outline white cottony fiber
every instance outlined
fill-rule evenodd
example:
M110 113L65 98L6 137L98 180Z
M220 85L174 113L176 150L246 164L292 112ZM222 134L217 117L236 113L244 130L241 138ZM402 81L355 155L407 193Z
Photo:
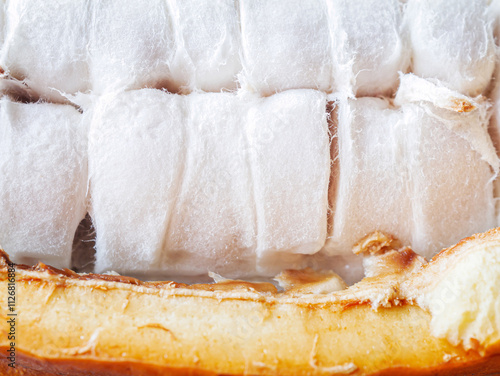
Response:
M488 104L480 97L472 99L445 88L438 82L433 84L412 74L401 77L401 85L394 102L399 104L407 119L412 122L407 145L408 155L407 163L412 178L413 234L412 246L426 257L430 257L443 248L447 247L472 234L485 231L495 226L495 202L493 194L493 180L498 172L499 162L491 139L488 134L489 114L487 110Z
M65 0L48 2L41 0L8 0L6 4L5 27L0 28L0 39L5 28L5 41L0 53L0 65L14 78L24 81L43 98L53 101L65 101L65 96L59 92L71 95L81 92L91 92L95 94L148 87L165 88L169 90L187 92L195 90L217 91L236 88L236 76L241 69L240 56L240 35L237 9L233 1L223 0L204 2L169 0L142 0L126 2L116 0L91 2L84 0ZM4 19L0 13L0 27Z
M169 0L170 13L173 20L176 39L175 53L171 65L172 78L176 85L183 88L186 93L197 89L216 92L222 89L236 89L237 85L236 81L237 75L241 69L240 48L239 14L234 0L213 0L209 1L187 0Z
M127 2L112 0L101 2L95 2L93 6L93 23L90 47L90 63L92 78L92 87L97 94L125 89L138 89L147 87L164 88L185 93L198 90L213 91L236 88L236 75L241 70L238 16L234 1L222 0L202 2L190 0L144 0Z
M185 93L198 90L213 91L237 89L237 75L245 89L265 95L288 89L313 88L325 91L345 90L362 95L377 95L392 92L397 83L397 70L407 70L408 55L401 27L401 12L398 0L370 1L320 0L283 2L276 0L243 0L238 4L230 0L203 2L191 0L141 0L125 3L115 0L96 2L63 0L56 2L9 0L6 9L5 43L0 56L0 64L16 79L23 80L42 97L55 101L65 100L59 92L71 95L81 92L101 93L150 87Z
M401 3L397 0L326 0L329 11L333 49L333 74L335 85L335 90L360 96L390 95L395 91L398 84L398 71L405 72L408 68L410 60L410 51L402 20L403 16Z
M394 108L380 98L338 99L336 134L338 138L339 150L334 167L338 168L338 187L335 193L332 230L324 251L334 254L348 253L355 242L365 235L376 230L385 231L401 239L404 244L411 244L416 251L427 257L469 235L487 230L495 225L495 215L492 182L499 164L487 132L488 117L483 104L474 102L477 107L467 112L458 112L439 105L450 102L452 93L449 89L444 98L437 98L443 94L441 85L428 86L418 82L424 79L402 77L402 93L395 97L400 108ZM422 86L426 88L425 93L418 93ZM459 95L456 102L465 100Z
M57 267L70 267L73 236L80 221L85 217L86 209L87 175L87 127L83 116L71 106L51 104L29 104L15 103L3 97L0 101L0 214L0 244L15 262L32 264L41 261Z
M332 73L331 44L326 4L323 0L312 0L308 1L294 0L290 1L272 0L241 0L240 5L240 12L242 39L243 59L242 88L268 95L278 91L297 88L312 88L324 91L330 91L332 84Z
M408 70L410 53L406 35L403 29L401 3L396 0L371 1L351 0L302 1L254 0L241 0L240 5L243 57L242 87L250 91L255 91L265 95L292 88L313 88L328 92L334 91L361 96L392 94L398 83L398 72Z
M493 19L493 31L497 46L500 42L500 0L490 0L488 11Z
M92 2L92 13L89 40L89 62L93 91L98 94L108 91L115 91L123 88L130 89L145 87L166 87L170 89L170 75L169 64L174 54L175 42L172 20L168 12L168 8L165 0L140 0L126 2L115 0Z
M168 227L164 230L165 244L162 250L162 267L174 274L205 274L208 270L230 275L244 274L249 267L254 267L255 261L256 230L250 166L244 150L244 131L246 103L240 102L237 97L231 94L193 94L184 98L181 112L185 115L176 126L186 132L182 153L185 159L182 164L182 173L174 183L178 186L175 202L175 207L169 219Z
M81 0L44 1L40 0L5 0L0 7L0 40L4 40L0 53L0 65L13 78L25 81L40 97L53 101L66 101L66 97L81 93L100 94L147 87L162 88L175 92L235 90L239 85L245 90L265 96L289 89L309 88L351 96L392 95L398 83L398 71L407 72L411 56L413 73L424 78L437 78L450 88L473 97L484 91L490 81L494 67L495 51L493 32L498 6L485 0L409 0L405 3L397 0L292 0L284 2L279 0L216 0L212 1L178 0L95 1Z
M401 83L394 101L395 104L403 106L407 103L419 103L425 107L427 113L439 118L443 125L451 129L455 133L468 141L472 149L479 153L482 159L490 164L494 171L498 172L500 165L492 140L487 131L490 117L489 104L484 97L480 96L473 98L468 97L445 87L442 83L436 80L426 80L411 74L401 76Z
M459 128L462 124L467 125L478 121L477 114L465 114L455 117L453 112L446 114L444 111L437 116L433 113L428 112L428 108L414 104L408 104L404 111L413 119L412 130L409 138L408 149L410 153L408 164L410 170L412 185L411 197L413 206L413 237L412 244L415 250L427 257L431 257L443 248L450 246L467 236L490 229L495 226L495 204L493 196L493 181L494 173L490 164L483 160L482 155L473 148L472 140L464 138L445 123L454 122Z
M257 253L262 265L267 266L266 256L274 257L276 252L283 252L303 254L314 254L323 246L326 236L327 194L330 162L325 95L317 91L300 90L284 92L267 98L252 106L249 112L247 123L250 163L252 171L257 220Z
M375 230L383 231L398 237L406 244L411 243L411 204L408 186L410 177L406 169L406 160L405 155L407 147L405 137L411 124L407 123L401 113L390 108L386 100L375 98L361 98L356 100L344 99L338 101L338 117L336 133L338 140L339 153L336 160L339 170L337 187L334 210L332 233L325 249L335 254L349 254L352 246L362 237Z
M88 4L87 0L66 0L56 1L34 0L7 0L6 5L4 43L0 52L0 66L13 77L20 80L25 80L29 87L45 98L56 102L65 100L58 91L70 93L84 92L90 89L87 56L87 34Z
M94 110L89 137L89 175L91 191L91 213L97 236L96 243L97 251L96 270L103 271L113 267L118 271L137 269L141 270L158 264L165 231L178 192L181 169L185 164L185 131L181 125L182 119L181 105L182 96L169 96L161 91L149 90L128 92L116 97L104 98Z
M309 90L290 91L268 98L244 99L230 93L174 95L150 89L103 97L94 109L89 142L89 164L93 219L97 234L96 270L100 272L113 269L123 273L138 275L187 275L205 274L210 271L236 277L274 274L301 261L301 256L292 253L315 253L323 246L326 235L326 210L329 169L329 153L326 117L326 96L322 93Z
M0 1L0 49L1 51L1 46L3 46L5 34L6 14L5 16L6 8L6 4L5 0L1 0L3 1Z
M124 89L138 89L147 87L165 88L171 91L189 92L194 90L217 91L236 88L236 76L240 69L238 13L233 1L221 0L206 2L198 2L191 0L142 0L124 3L117 0L93 3L92 24L90 39L90 65L93 91L98 94Z
M449 88L470 96L475 96L484 91L491 79L495 62L495 50L492 27L493 21L485 0L409 0L405 13L409 28L413 52L412 59L412 70L416 75L426 78L437 78L446 84Z

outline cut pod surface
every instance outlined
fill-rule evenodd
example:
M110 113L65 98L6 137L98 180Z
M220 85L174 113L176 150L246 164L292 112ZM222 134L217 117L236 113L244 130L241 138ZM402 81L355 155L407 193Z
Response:
M470 87L488 81L492 38L484 1L470 3L476 14L460 28L446 24L446 17L464 17L470 10L462 3L425 30L413 30L419 23L439 17L447 5L437 1L434 13L411 1L403 6L398 1L365 2L333 0L298 3L221 1L199 6L189 1L161 0L147 3L89 2L61 2L56 6L39 4L40 16L24 2L6 1L5 43L1 55L10 73L29 83L43 76L43 64L58 69L39 83L46 99L59 100L50 80L60 80L70 86L73 73L90 85L79 88L59 87L60 91L93 91L89 101L99 103L88 112L93 114L90 181L93 217L97 227L98 271L116 269L132 273L155 270L172 275L200 275L211 269L230 275L270 275L288 266L339 264L348 261L353 243L368 232L378 229L393 233L424 255L493 224L493 195L490 181L499 167L485 130L488 121L487 106L482 98L472 99L449 89L449 77L434 72L428 81L413 75L396 76L397 69L407 69L409 51L401 11L405 11L414 46L415 67L425 61L425 48L436 48L441 54L443 72L452 71L468 85L457 88L468 93ZM327 91L334 91L338 120L332 142L333 173L329 176L325 114ZM474 40L446 50L430 41L428 46L416 43L427 32L440 34L448 25L458 38ZM42 42L64 32L79 14L73 30L62 41L67 45L73 37L79 42L56 51L54 42L42 48ZM390 94L399 79L402 83L396 99L357 98L353 96ZM198 90L236 89L238 72L243 87L236 93L202 93ZM140 87L162 87L189 94L182 97ZM59 10L61 14L50 31L36 34ZM327 231L329 240L324 252L312 258L324 244ZM329 178L329 208L326 200L325 185ZM285 90L296 87L310 87L321 90ZM19 42L28 37L31 41L21 48ZM33 63L33 69L15 69ZM329 223L325 218L328 208L331 214ZM25 84L15 81L17 89Z

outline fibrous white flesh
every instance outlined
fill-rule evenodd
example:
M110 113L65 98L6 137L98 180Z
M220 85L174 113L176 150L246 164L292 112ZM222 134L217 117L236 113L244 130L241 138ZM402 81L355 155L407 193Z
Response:
M239 101L236 96L229 94L194 94L184 98L183 105L179 110L183 113L183 118L176 126L186 132L183 154L182 170L174 183L178 187L175 200L175 208L169 218L169 224L164 230L165 243L160 251L162 255L162 267L177 274L205 274L209 270L232 275L245 274L245 269L255 269L256 223L251 176L251 166L245 151L245 139L244 128L246 111L246 104Z
M207 91L218 91L222 89L232 89L236 87L236 75L240 69L238 17L234 2L227 0L203 2L168 0L132 1L125 5L119 1L96 2L93 6L93 26L91 36L90 59L93 89L97 93L122 89L137 89L147 87L165 88L175 91L189 91L199 89Z
M57 267L70 267L73 237L79 222L84 218L86 211L87 171L87 128L83 120L83 116L71 106L51 104L26 104L14 103L5 98L0 100L0 213L0 244L16 262L32 264L41 260Z
M176 85L180 87L186 87L185 91L200 89L206 91L219 91L223 89L236 89L236 76L241 69L240 54L240 42L239 17L234 0L214 0L208 1L186 0L169 0L170 13L173 20L176 37L176 47L171 66L172 76Z
M243 62L242 87L266 95L279 91L296 88L316 88L323 91L329 91L332 85L332 75L331 46L326 5L322 0L303 1L295 0L286 2L279 0L241 0L240 5L240 12L243 55Z
M384 94L392 94L398 84L398 71L404 72L408 69L410 53L406 36L402 29L402 14L401 5L398 0L327 0L332 31L334 74L335 91L353 92L356 96L374 96Z
M183 158L185 154L185 131L182 126L181 96L168 96L161 91L149 90L128 92L116 97L111 97L107 102L105 97L94 111L89 138L89 174L92 200L91 213L97 235L96 244L98 251L97 256L96 271L102 271L120 264L122 270L146 269L152 265L158 264L165 230L179 189L179 173L185 162Z
M292 253L315 253L323 245L326 234L326 207L329 170L329 158L325 94L313 91L292 91L264 99L243 100L231 94L196 94L177 96L154 90L140 90L101 100L94 112L89 151L92 204L92 213L97 235L97 271L114 269L120 272L137 274L158 273L178 275L194 275L214 271L231 276L274 275L284 267L295 265L301 257Z
M497 46L500 41L500 0L490 0L489 6L488 7L488 11L493 19L493 31Z
M169 0L137 1L124 3L117 1L95 2L90 3L85 0L54 2L14 0L7 2L5 43L1 54L0 65L15 78L26 81L29 86L43 97L55 101L65 100L57 91L72 94L89 91L99 94L110 91L148 87L162 87L172 90L196 90L216 91L236 88L236 74L240 71L238 14L233 1L226 0L201 4L192 2Z
M252 173L257 220L257 254L264 266L268 256L276 258L276 253L314 254L323 246L326 236L327 196L329 176L330 158L327 125L326 103L324 94L316 91L288 91L262 100L252 106L247 117L247 135L249 142L249 155Z
M169 68L170 62L174 54L175 42L172 20L165 0L142 0L125 2L116 0L93 2L90 33L89 37L90 67L93 91L99 94L124 88L133 89L144 87L169 87L168 83L171 77Z
M52 2L11 0L6 5L5 43L0 56L0 65L17 79L25 79L29 86L43 97L56 101L63 100L57 90L70 94L91 91L99 94L109 90L159 87L186 92L195 90L216 91L236 88L236 75L244 64L240 77L243 87L264 95L292 88L315 88L325 91L351 92L359 96L390 94L397 84L397 71L407 69L409 51L406 47L406 34L401 28L401 6L397 0L372 1L316 0L307 2L253 1L242 0L239 11L233 1L201 2L170 0L137 1L124 4L116 1L89 3L84 0ZM490 81L494 63L493 21L485 1L410 0L405 7L413 51L413 71L420 76L438 78L452 88L468 95L476 95L483 91Z
M98 2L93 5L93 25L90 40L90 62L93 90L98 93L120 89L137 89L147 87L153 87L187 91L199 89L209 91L236 88L236 75L240 69L239 52L239 33L237 12L233 1L223 0L207 2L150 0L126 3L115 1Z
M5 30L6 18L5 14L6 8L6 4L5 0L1 0L3 1L0 1L0 46L2 46L3 46L5 34ZM1 51L1 47L0 48Z
M64 99L58 91L70 93L81 92L90 90L87 57L87 33L88 5L86 0L64 0L60 1L28 0L8 0L6 7L6 16L5 41L0 53L0 66L12 76L20 80L24 79L29 86L43 97L53 101L60 101Z
M452 89L470 96L475 96L484 91L491 79L495 62L495 51L492 28L492 20L487 8L485 0L410 0L407 5L406 14L410 33L413 52L412 60L413 64L412 70L416 75L426 78L437 78L443 82Z
M438 251L457 242L461 239L472 234L485 231L495 226L495 208L492 181L494 175L490 165L481 158L481 154L474 150L469 140L462 137L444 123L448 122L463 123L467 124L476 120L466 116L452 118L443 112L437 115L428 113L428 109L415 105L408 105L405 111L415 120L409 145L412 159L408 161L413 185L411 194L414 220L412 244L415 250L427 257L431 257Z
M414 247L429 256L446 246L450 246L466 236L495 227L495 203L493 192L493 180L499 169L499 161L491 138L488 133L489 116L484 98L480 97L473 100L444 87L440 83L435 84L410 74L401 77L401 84L395 99L409 119L414 119L413 134L408 145L411 157L408 162L413 175L418 176L414 183L412 192L414 217L413 243Z
M404 244L411 244L415 250L426 257L470 234L487 230L495 225L492 180L498 164L486 130L487 118L480 107L468 113L461 113L436 107L433 103L425 100L404 103L399 97L399 109L390 108L382 99L366 98L339 101L337 132L339 146L338 165L340 170L337 192L334 200L335 206L331 236L325 248L329 253L348 253L354 243L369 232L376 230L386 231L402 240ZM419 86L412 86L407 92L418 93Z
M411 240L411 199L408 187L410 177L406 168L406 135L411 126L398 111L391 109L386 101L378 98L362 98L355 100L345 99L339 102L337 132L339 151L338 160L339 170L333 220L333 230L326 248L333 253L348 254L355 243L366 234L376 230L384 231L398 237L407 245Z

